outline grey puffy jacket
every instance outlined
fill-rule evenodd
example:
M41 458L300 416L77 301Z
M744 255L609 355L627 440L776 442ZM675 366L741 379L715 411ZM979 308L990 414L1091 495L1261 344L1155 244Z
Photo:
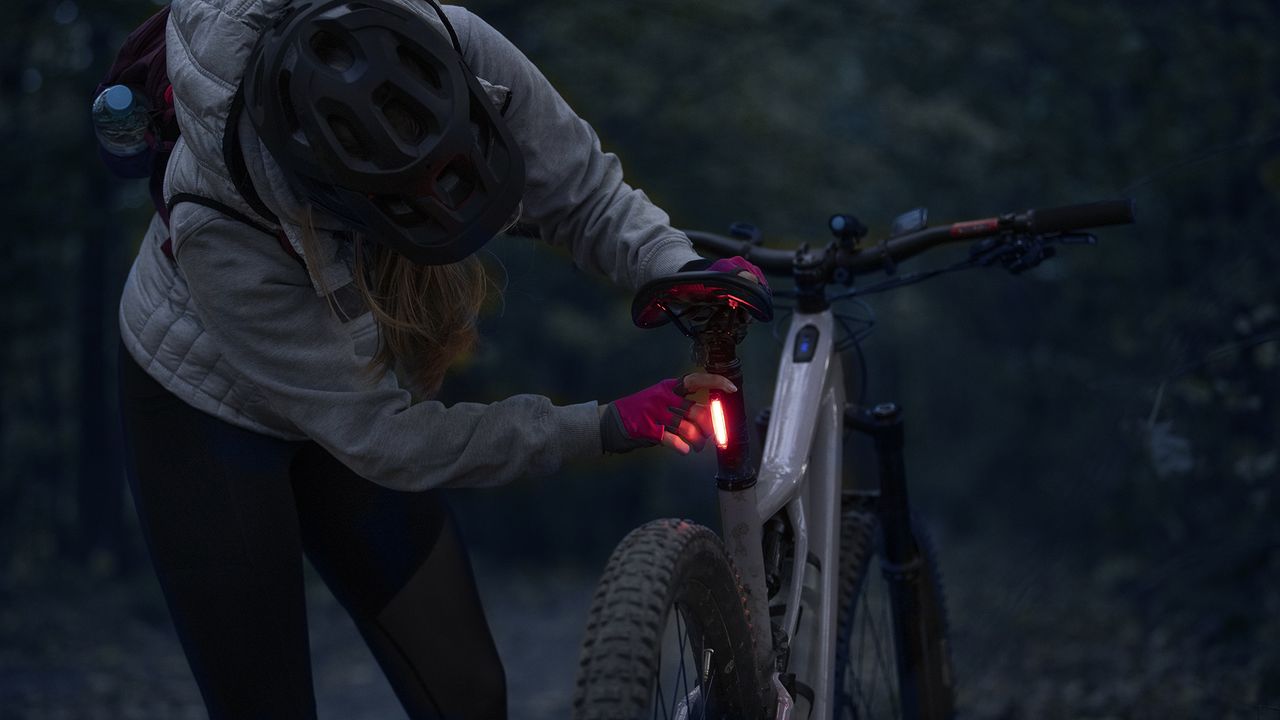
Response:
M174 205L169 228L153 217L128 279L120 305L120 325L124 346L151 376L189 404L233 424L284 440L314 439L359 475L392 489L415 490L454 485L495 485L523 476L548 474L570 459L602 452L596 402L557 407L540 395L519 395L493 404L415 402L391 372L372 385L360 375L376 345L376 328L369 312L343 323L317 288L343 289L353 278L336 235L342 228L321 214L316 220L322 255L299 264L268 234L215 209L187 201ZM535 67L498 32L463 8L446 7L471 69L497 91L511 90L506 117L528 163L523 220L536 222L544 238L568 246L576 264L632 288L697 258L687 239L642 192L625 184L617 157L603 151L590 125L578 118ZM233 186L223 156L222 140L233 97L259 32L288 0L174 0L167 35L167 61L182 135L168 163L165 195L191 194L213 200L269 228L271 221L254 212ZM304 203L293 193L242 112L238 130L251 182L298 252ZM431 7L420 0L396 0L420 13L436 31L445 32ZM174 263L160 249L171 232Z

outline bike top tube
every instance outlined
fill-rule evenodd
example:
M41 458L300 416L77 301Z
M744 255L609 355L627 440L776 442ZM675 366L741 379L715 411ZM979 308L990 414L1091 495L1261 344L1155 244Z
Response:
M749 240L700 231L685 231L696 247L721 256L739 255L755 264L768 274L789 277L805 268L834 270L843 269L855 276L893 267L897 263L944 244L976 240L1007 233L1042 235L1072 232L1100 226L1127 224L1134 222L1134 204L1131 198L1024 211L918 230L887 238L877 243L840 249L836 252L809 252L806 244L795 250L765 248Z

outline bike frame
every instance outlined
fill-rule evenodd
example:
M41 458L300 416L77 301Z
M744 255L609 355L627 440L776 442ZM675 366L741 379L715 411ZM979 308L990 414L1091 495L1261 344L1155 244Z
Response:
M740 396L733 399L738 444L719 449L717 479L723 540L740 577L752 631L761 688L777 698L775 720L790 718L791 699L774 661L786 650L787 672L813 692L811 717L826 720L832 716L835 680L843 490L870 501L881 530L880 564L888 590L898 682L906 718L952 712L950 693L949 665L930 661L938 653L917 613L926 566L913 530L904 468L902 412L890 402L869 409L847 405L843 364L838 362L836 322L829 303L854 296L851 291L828 297L825 290L832 282L849 286L853 276L883 271L893 274L897 263L947 243L971 242L969 259L935 271L895 277L861 290L878 292L925 280L944 272L997 263L1017 274L1052 256L1051 244L1096 244L1086 228L1133 223L1135 210L1131 198L1002 214L994 217L928 228L923 208L898 217L891 235L879 243L858 247L867 229L852 216L833 215L828 227L837 238L820 252L763 248L753 227L740 228L734 238L690 230L695 245L724 257L741 256L766 272L795 278L797 306L780 360L760 469L753 473L745 450L745 419ZM785 509L794 537L791 582L784 590L786 603L780 629L788 647L776 649L767 588L762 528ZM873 437L878 463L876 477L844 479L843 444L845 424ZM730 337L721 327L714 359L707 343L707 371L742 378ZM642 328L660 325L633 308L633 318ZM943 679L929 676L928 670L942 668ZM659 303L655 305L678 322L678 316Z
M759 669L773 676L774 648L765 579L762 527L784 507L796 538L790 585L779 592L787 593L786 611L781 626L794 649L787 669L813 689L812 718L831 718L834 683L839 563L843 443L846 391L842 364L834 347L836 332L833 312L829 308L813 313L797 312L792 319L778 370L770 420L756 484L746 489L719 492L720 513L725 547L740 573L751 617L766 620L753 622ZM797 337L803 330L813 343L812 353L797 353ZM775 676L771 681L775 692L784 693ZM801 628L801 606L808 610Z

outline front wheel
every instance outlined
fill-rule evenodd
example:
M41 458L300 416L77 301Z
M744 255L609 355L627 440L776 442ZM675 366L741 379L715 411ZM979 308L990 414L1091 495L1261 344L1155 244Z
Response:
M944 594L935 549L921 522L913 517L911 524L921 560L916 568L891 568L884 565L880 523L872 508L851 503L842 512L841 534L835 712L836 720L869 720L911 718L938 720L954 717L954 682L949 648ZM904 659L895 646L890 583L886 576L904 572L913 573L918 581L908 586L915 589L901 604L919 645Z
M754 665L754 643L742 588L720 540L710 529L682 520L657 520L633 530L614 551L594 594L581 653L572 715L579 720L700 719L746 719L763 717L764 705L760 677Z

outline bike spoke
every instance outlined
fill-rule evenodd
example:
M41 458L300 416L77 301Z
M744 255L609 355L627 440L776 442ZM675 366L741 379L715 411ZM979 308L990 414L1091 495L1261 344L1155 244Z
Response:
M858 671L855 677L855 686L863 713L863 717L869 717L870 711L869 702L864 692L862 683L865 676L866 662L866 639L868 634L867 607L865 592L865 579L864 581L864 592L860 593L854 610L859 626L858 636L859 642L857 658L858 666Z
M955 711L946 703L951 702L947 686L939 686L934 676L949 669L929 657L914 659L911 648L898 647L898 632L937 633L934 624L942 612L940 608L928 606L930 587L903 589L917 594L919 604L913 613L909 596L900 606L896 603L894 579L887 572L876 573L876 564L888 565L878 544L872 555L855 555L855 561L844 570L844 581L851 574L855 585L851 598L846 590L841 611L841 633L838 646L837 665L839 670L834 715L839 720L901 720L909 706L919 705L916 714L938 706L947 714ZM914 622L918 627L899 627ZM847 544L851 538L846 534L842 540ZM924 562L932 562L926 554Z
M711 693L711 688L714 682L715 675L714 671L710 672L704 670L703 673L707 678L706 685L702 687L702 711L700 715L700 720L705 720L710 703Z
M663 697L661 681L661 671L660 666L656 676L656 692L653 716L653 720L657 720L658 714L658 709L661 708L663 712L663 716L665 720L669 720L669 716L667 710ZM659 661L659 666L662 664Z
M686 703L687 706L688 686L685 671L685 659L684 655L686 634L682 625L681 620L682 615L680 611L679 603L675 603L674 608L676 623L678 644L679 664L677 670L679 677L679 682L673 683L675 693L672 699L672 714L674 715L678 705L680 682L684 683Z
M712 660L716 659L716 655L708 656L707 643L707 635L703 635L703 656L707 660L698 672L698 683L703 690L703 709L698 716L698 720L707 720L707 709L712 703L712 683L716 682L716 673L712 666ZM707 678L707 684L703 685L703 678Z
M863 650L877 650L876 625L870 611L870 601L866 599L868 590L864 582L863 593L859 599L859 606L861 618L861 627ZM875 657L870 657L868 664L864 666L863 681L858 686L863 693L865 716L872 717L872 713L876 708L876 678L871 674L882 670L877 667ZM859 660L861 662L869 657L867 652L863 652ZM868 636L872 640L872 644L867 643Z
M853 694L845 696L845 703L849 709L851 717L856 719L870 717L869 702L861 686L859 679L854 678Z
M655 720L660 717L670 720L680 716L679 708L683 702L689 714L685 716L691 720L697 703L690 700L691 694L698 693L697 701L702 702L702 717L707 715L707 699L710 685L701 688L701 672L695 650L699 647L705 648L705 637L700 637L696 644L692 634L694 629L686 616L686 609L676 602L669 610L659 650L658 665L654 674L654 690L651 716ZM669 698L664 691L669 688L672 693ZM704 664L709 668L711 664L708 657ZM694 676L692 685L689 676L690 671ZM667 678L667 687L663 683L663 677Z
M892 698L893 692L891 685L889 669L885 659L886 655L883 645L888 643L881 643L881 632L879 626L876 622L870 607L867 607L866 615L870 620L873 641L877 660L881 670L880 675L885 687L886 693Z

